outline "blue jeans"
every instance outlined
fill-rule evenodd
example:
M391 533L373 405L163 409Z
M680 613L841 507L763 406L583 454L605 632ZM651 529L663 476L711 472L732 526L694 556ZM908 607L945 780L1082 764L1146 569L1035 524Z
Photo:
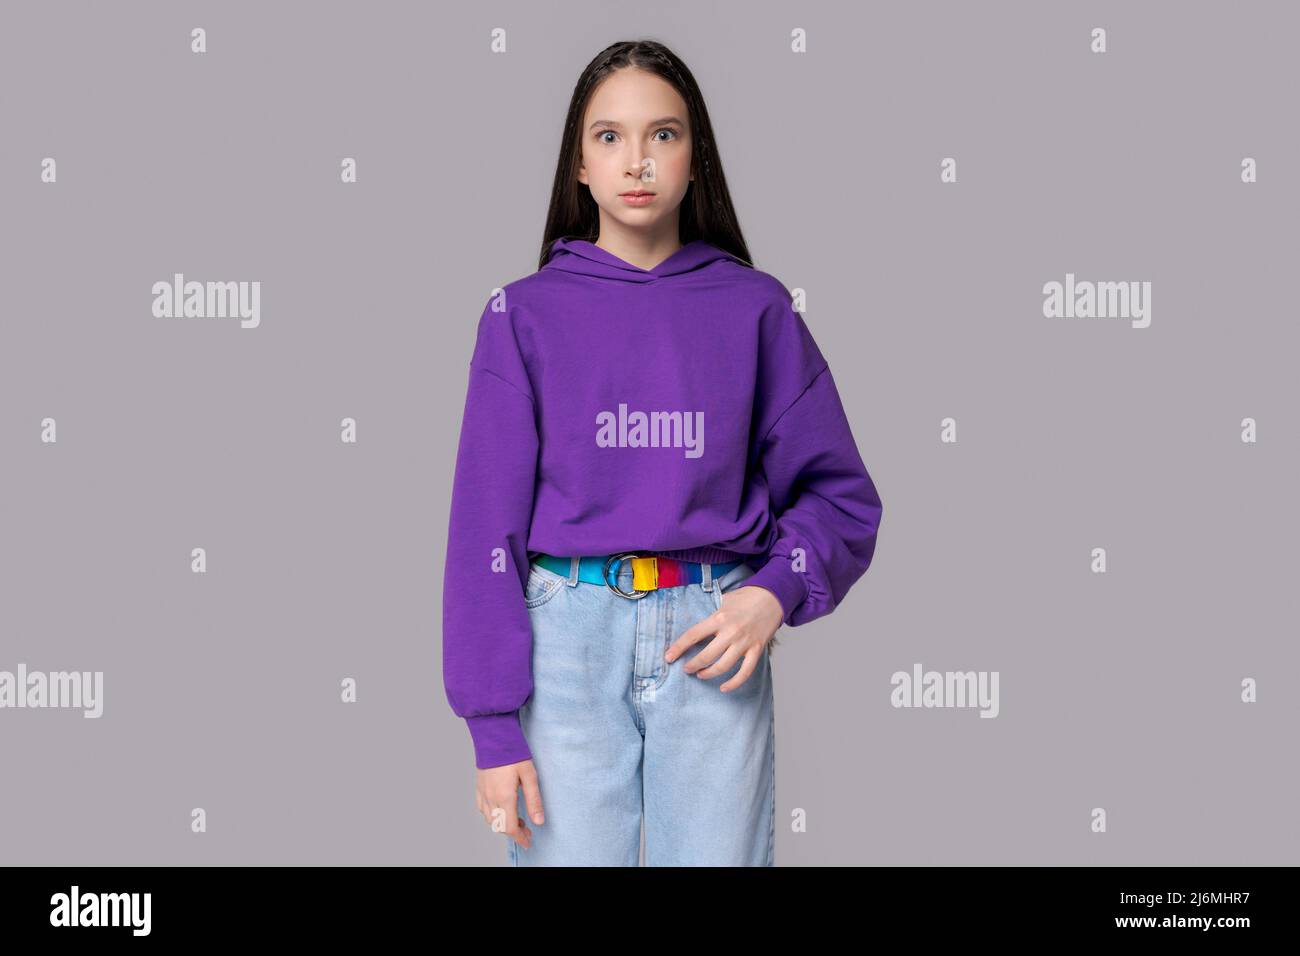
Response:
M517 810L534 834L528 850L507 839L509 864L517 866L637 866L643 814L647 866L772 866L774 862L775 806L774 711L769 649L744 684L723 694L718 688L742 666L708 680L684 673L683 666L712 639L697 642L669 665L662 655L686 629L720 609L722 592L739 587L755 570L742 563L717 580L705 564L705 581L655 590L633 601L604 586L577 580L576 568L566 577L533 563L524 593L533 629L533 694L520 713L523 731L532 751L546 820L541 826L530 821L521 789ZM624 590L633 591L631 564L624 561L615 582Z

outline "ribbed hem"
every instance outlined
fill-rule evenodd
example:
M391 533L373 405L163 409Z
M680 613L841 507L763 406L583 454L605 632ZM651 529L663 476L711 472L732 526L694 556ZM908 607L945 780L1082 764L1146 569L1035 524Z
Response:
M794 571L788 559L775 554L754 574L744 580L743 585L763 587L773 593L782 607L784 624L795 626L791 619L795 611L808 595L808 583L805 575Z
M739 560L743 560L751 556L739 552L713 547L700 547L696 548L662 551L655 551L654 554L683 561L716 564L726 563Z
M521 728L518 711L513 712L467 717L465 720L471 735L478 769L487 769L532 759L532 755Z

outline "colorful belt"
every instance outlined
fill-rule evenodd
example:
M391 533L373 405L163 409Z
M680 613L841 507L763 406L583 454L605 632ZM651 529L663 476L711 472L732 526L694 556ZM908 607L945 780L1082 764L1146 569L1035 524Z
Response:
M638 599L659 588L679 586L703 581L703 563L684 561L662 556L640 554L636 552L625 552L609 555L585 556L580 559L578 580L605 585L622 596L632 599ZM560 575L570 576L572 563L572 558L538 553L533 562ZM609 580L610 566L616 562L621 566L623 559L631 559L634 592L625 592L617 584L617 569L614 583ZM711 577L715 580L744 562L737 560L731 562L711 564Z

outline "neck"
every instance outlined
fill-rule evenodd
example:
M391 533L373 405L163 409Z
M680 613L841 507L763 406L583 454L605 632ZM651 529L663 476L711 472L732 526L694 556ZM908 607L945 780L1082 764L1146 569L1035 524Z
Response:
M670 223L653 231L629 227L611 220L607 220L602 216L599 236L594 245L648 272L682 248L676 218Z

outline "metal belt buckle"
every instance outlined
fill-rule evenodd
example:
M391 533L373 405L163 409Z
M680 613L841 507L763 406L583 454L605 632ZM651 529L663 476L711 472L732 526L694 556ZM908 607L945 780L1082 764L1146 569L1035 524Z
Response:
M613 562L629 558L647 556L637 552L627 552L618 554L613 554L606 560L603 570L603 578L607 586L616 593L626 598L634 600L644 598L650 591L642 591L624 592L617 584L610 581L610 567Z

